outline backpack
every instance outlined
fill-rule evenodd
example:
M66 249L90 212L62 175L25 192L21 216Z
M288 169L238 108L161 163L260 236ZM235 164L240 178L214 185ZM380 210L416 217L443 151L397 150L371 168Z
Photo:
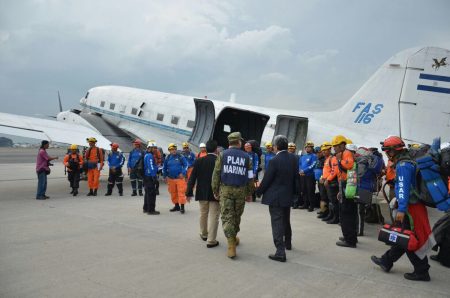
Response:
M69 158L71 157L69 154L68 167L68 168L74 171L75 169L75 171L79 169L80 168L79 165L80 158L79 160L79 155L80 154L76 153L76 157L75 159Z
M345 195L346 199L355 199L357 192L358 179L357 168L357 164L355 161L352 168L353 169L347 170L347 178L345 190Z
M399 159L399 161L409 161L416 165L416 186L413 190L414 193L422 203L429 207L436 208L441 211L447 212L446 211L450 210L450 198L446 184L443 179L445 176L439 162L440 156L435 152L430 151L430 146L424 145L418 148L410 149L407 155Z

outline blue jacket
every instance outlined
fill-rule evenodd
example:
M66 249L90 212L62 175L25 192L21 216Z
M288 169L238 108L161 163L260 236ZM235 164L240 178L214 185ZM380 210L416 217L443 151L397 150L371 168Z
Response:
M325 157L321 157L323 158L317 159L315 166L313 170L314 172L314 176L316 181L319 181L322 176L323 172L323 168L325 159Z
M303 155L302 155L299 160L299 172L302 171L307 176L313 176L314 174L314 169L317 161L317 157L316 154L312 153L307 153Z
M127 167L132 169L135 168L136 164L143 155L145 155L145 151L135 148L131 151L130 151L128 160Z
M121 168L123 165L125 161L125 157L124 156L121 152L117 151L116 152L112 151L108 154L108 166L111 168Z
M376 181L377 177L381 172L382 167L383 165L382 158L378 158L380 157L374 155L373 158L376 159L376 164L374 168L372 168L367 165L367 169L363 176L359 178L358 184L358 188L364 189L372 192L376 191Z
M144 157L144 176L151 177L156 177L158 169L158 168L155 163L155 161L153 156L151 153L147 153Z
M168 177L174 179L179 178L177 177L181 174L184 176L186 176L188 165L187 161L186 160L181 154L177 154L175 155L169 154L166 158L164 162L163 169L163 176L164 178Z
M264 168L266 172L269 166L269 162L275 155L275 153L271 152L270 153L266 153L264 154L265 158L265 166Z
M408 204L417 202L411 202L411 198L412 192L416 185L416 167L413 163L406 161L399 161L396 166L395 192L398 204L398 211L403 212L407 212L408 208Z
M247 152L250 158L251 163L252 162L253 169L253 173L255 176L258 170L259 164L259 162L258 155L254 152Z
M191 151L187 152L184 151L181 153L186 160L188 165L188 168L192 167L194 163L196 158L195 154Z

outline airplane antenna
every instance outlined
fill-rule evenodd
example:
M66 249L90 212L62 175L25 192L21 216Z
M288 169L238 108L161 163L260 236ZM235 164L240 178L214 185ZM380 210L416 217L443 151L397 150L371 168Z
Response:
M59 90L58 93L58 97L59 107L59 111L62 112L63 111L62 106L60 94Z

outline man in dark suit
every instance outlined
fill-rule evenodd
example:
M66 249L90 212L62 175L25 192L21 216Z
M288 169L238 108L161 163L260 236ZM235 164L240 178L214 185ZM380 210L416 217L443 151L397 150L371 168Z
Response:
M260 185L256 192L258 196L263 195L262 204L269 205L269 210L271 218L272 231L275 247L276 245L276 253L268 257L274 261L286 262L286 257L285 249L291 250L291 243L292 233L290 223L290 208L293 202L295 194L295 186L298 170L297 159L294 155L287 152L288 146L288 140L284 135L279 135L274 138L274 148L276 152L276 156L272 159Z
M216 160L217 142L212 140L206 143L207 155L202 158L198 158L193 165L193 169L188 182L186 193L186 195L189 202L193 195L193 189L196 184L195 200L199 201L200 209L200 236L202 240L207 241L207 248L217 247L219 243L216 239L219 220L220 210L219 202L214 197L211 185L212 175L215 165ZM208 216L209 218L209 227L208 224Z

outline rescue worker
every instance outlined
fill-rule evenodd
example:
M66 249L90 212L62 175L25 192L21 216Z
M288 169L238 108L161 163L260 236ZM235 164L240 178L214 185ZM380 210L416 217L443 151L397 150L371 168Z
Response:
M321 220L324 221L328 224L340 224L340 205L337 197L338 192L339 194L338 174L339 169L338 168L338 164L336 156L330 154L330 156L327 163L331 169L329 174L327 178L324 183L325 188L326 188L329 200L329 215ZM332 148L331 142L330 144L331 148Z
M183 142L182 144L183 148L182 154L185 159L186 159L188 166L187 174L186 178L188 178L185 180L189 180L193 167L196 157L194 153L190 150L189 145L187 142Z
M157 146L152 142L148 142L147 151L144 157L144 181L143 181L145 193L144 199L143 212L149 215L158 215L161 213L155 210L156 200L156 185L155 181L157 181L157 174L158 168L155 162L154 157L152 153L153 148Z
M315 181L317 182L319 191L320 199L320 200L319 204L320 208L318 212L319 216L327 211L327 206L326 202L327 200L327 196L326 191L324 187L320 182L321 179L323 175L323 170L325 162L325 157L322 151L321 152L321 147L317 147L315 148L317 159L316 165L314 169L314 173Z
M347 199L345 196L345 192L347 177L347 171L353 168L354 162L353 154L346 148L347 140L343 135L337 135L332 140L332 145L336 155L338 183L339 189L338 198L340 205L340 220L343 237L339 237L339 241L335 242L337 246L356 248L357 238L357 205L354 199Z
M130 180L132 188L132 192L131 196L137 196L137 192L138 190L141 197L143 194L142 190L143 180L143 160L145 153L142 147L142 141L139 139L137 139L133 142L134 148L129 154L128 163L127 161L128 175L130 176Z
M320 150L324 159L323 164L322 175L319 180L318 185L319 190L321 197L321 211L317 217L322 219L327 217L331 211L330 212L331 206L329 197L329 189L325 183L330 175L331 173L331 157L332 159L331 150L332 147L330 142L325 142L321 144Z
M119 145L116 143L111 143L111 151L108 155L109 176L108 179L108 187L107 192L104 196L110 196L115 184L117 184L118 192L119 192L119 196L123 196L123 174L122 167L125 162L125 158L122 152L118 152Z
M240 241L237 235L240 230L240 222L244 209L246 197L250 196L254 189L252 165L248 154L241 150L243 141L240 132L233 132L228 135L229 148L222 152L218 157L215 164L212 180L212 188L215 198L220 201L221 211L221 215L223 230L228 242L228 247L227 256L233 259L236 255L236 247Z
M69 148L71 150L65 155L63 163L67 169L68 179L70 183L71 190L70 194L73 194L73 196L77 196L78 192L80 178L80 174L83 164L83 160L82 156L78 152L78 147L76 144L72 144Z
M398 206L394 221L398 223L405 229L411 229L414 225L414 230L419 242L419 247L423 247L430 240L431 230L425 205L420 202L415 192L416 184L416 164L412 160L405 148L405 144L401 138L396 136L391 136L382 141L382 149L390 160L394 163L396 172L395 187L395 192ZM422 257L417 256L419 252L407 251L398 245L394 245L380 258L372 256L371 261L381 267L385 272L389 272L397 260L406 253L415 270L411 273L405 273L404 278L409 280L420 281L430 281L428 258L425 253Z
M305 151L306 153L301 156L299 160L299 171L300 179L303 179L303 183L301 184L303 187L302 191L304 195L304 201L303 205L298 208L301 209L308 209L308 213L314 211L315 204L315 184L314 169L316 165L317 161L317 157L314 152L314 143L311 141L307 141L305 145Z
M264 153L264 165L265 165L264 169L267 170L269 165L269 161L275 156L275 152L274 154L272 144L271 142L267 142L265 143L266 153Z
M87 196L97 196L97 191L99 187L99 183L100 173L103 168L104 164L104 159L103 150L95 145L97 141L94 137L87 138L88 144L89 142L89 147L86 151L85 159L87 164L87 169L88 185L90 190Z
M187 184L185 179L188 165L186 159L182 155L177 152L177 147L174 143L170 143L168 147L170 153L167 157L164 162L163 169L163 174L164 180L168 185L168 190L171 196L171 199L174 206L170 211L171 212L179 211L183 214L185 213L186 195L185 195Z
M258 171L259 164L259 160L257 155L253 150L251 143L246 142L244 146L244 150L246 151L249 156L251 162L253 166L253 173L257 173ZM256 200L256 195L254 191L252 194L252 201L255 202ZM257 186L258 180L256 179L256 175L254 180L255 184L255 189Z
M197 158L201 158L207 156L206 144L204 143L202 143L199 145L200 151L197 155Z
M296 154L296 144L294 143L289 143L288 146L288 152L291 153Z
M155 141L151 140L152 141L148 142L152 144L152 154L154 158L158 171L157 172L157 179L153 182L155 182L156 191L156 195L159 195L159 174L161 174L164 161L164 157L162 153L162 148L160 152L160 149L157 145Z

